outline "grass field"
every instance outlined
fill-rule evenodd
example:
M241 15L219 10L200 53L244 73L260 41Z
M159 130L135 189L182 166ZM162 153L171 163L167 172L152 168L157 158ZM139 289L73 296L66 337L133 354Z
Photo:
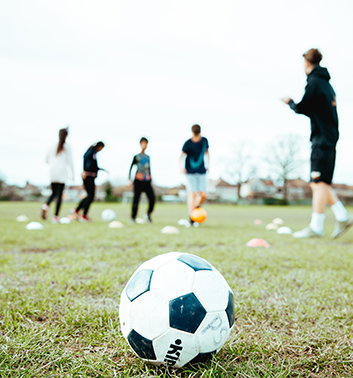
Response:
M352 331L353 309L353 229L335 242L328 238L333 229L334 220L329 210L326 222L326 239L302 241L287 235L278 235L252 223L255 218L260 218L266 224L275 217L283 217L287 226L297 230L307 225L311 212L309 207L241 207L221 205L206 206L210 219L198 229L180 228L180 235L162 235L159 230L166 225L176 225L177 220L185 216L185 205L157 205L153 225L133 225L120 229L110 229L100 219L100 212L109 206L117 212L119 220L126 224L129 217L129 207L124 205L93 204L91 214L95 221L91 224L52 225L47 221L43 230L27 231L24 224L14 221L17 215L24 213L32 220L39 220L39 203L0 203L0 377L353 377ZM223 349L210 362L185 367L178 370L168 370L146 364L134 356L120 333L119 324L119 297L129 277L142 262L156 255L171 251L182 251L201 256L211 262L225 277L235 294L236 310L236 322L230 337ZM273 247L266 249L244 247L245 242L254 237L264 237ZM65 204L62 215L67 214L70 204Z

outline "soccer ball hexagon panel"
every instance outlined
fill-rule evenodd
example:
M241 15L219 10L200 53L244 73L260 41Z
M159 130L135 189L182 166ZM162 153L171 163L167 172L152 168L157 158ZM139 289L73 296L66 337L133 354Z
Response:
M175 367L180 367L186 364L211 355L219 351L226 341L235 320L234 308L234 296L223 276L210 264L206 260L190 254L178 252L170 252L156 257L142 264L132 276L126 286L121 296L120 303L120 320L122 332L132 349L139 357L154 364Z

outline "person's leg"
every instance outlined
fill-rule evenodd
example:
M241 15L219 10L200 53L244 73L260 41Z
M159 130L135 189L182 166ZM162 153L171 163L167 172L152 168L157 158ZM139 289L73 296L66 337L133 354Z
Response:
M189 192L188 195L187 203L189 215L190 215L192 211L196 208L197 192Z
M310 186L312 190L312 215L310 225L303 230L293 233L293 237L300 238L318 237L323 236L323 232L325 217L325 210L329 200L329 190L334 168L335 156L335 150L331 148L331 149L324 146L312 146L311 156L310 161L311 159L311 179Z
M197 193L198 190L197 187L197 175L195 174L188 174L186 175L187 183L187 190L188 194L187 203L188 210L189 216L196 207Z
M56 211L55 215L58 216L59 214L62 201L62 197L65 184L57 184L57 200Z
M88 176L84 181L83 179L83 184L85 189L87 193L87 196L81 200L76 208L76 213L78 213L81 209L85 208L86 202L87 202L89 197L88 193L87 184L87 180Z
M132 207L132 211L131 218L134 220L136 218L138 209L139 202L142 191L142 184L140 181L136 180L134 182L134 195Z
M330 206L334 214L336 219L338 222L342 222L346 221L349 217L349 215L347 211L335 192L331 187L329 187L328 196L328 203Z
M312 199L312 216L310 224L311 229L317 234L322 234L324 225L325 217L325 210L328 203L329 192L330 186L323 182L311 182L310 185L313 194Z
M201 192L199 193L198 204L197 203L196 207L200 207L205 201L207 198L207 192Z
M353 224L353 215L348 213L341 201L338 198L334 190L330 187L328 195L328 202L333 212L336 219L335 229L331 235L332 238L336 238L340 236L348 230Z
M147 212L149 218L150 216L153 211L155 203L155 197L153 188L150 181L148 181L147 183L146 181L145 191L146 195L147 195L149 203L148 214Z
M85 187L87 191L88 195L87 200L85 204L84 211L84 216L87 216L89 209L89 208L91 204L94 200L95 192L95 178L90 176L86 178L85 183Z
M201 206L205 201L207 198L207 181L206 174L198 174L197 177L197 188L199 192L199 197L196 206L197 207Z
M51 202L52 202L57 195L58 189L57 183L51 183L52 193L50 197L48 199L46 203L49 206Z

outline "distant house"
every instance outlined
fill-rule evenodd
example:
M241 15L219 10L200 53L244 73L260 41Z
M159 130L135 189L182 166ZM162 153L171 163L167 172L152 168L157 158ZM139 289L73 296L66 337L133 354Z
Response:
M287 180L287 192L288 200L296 200L307 199L311 199L312 195L312 192L310 188L309 183L299 178L295 179L291 179Z
M208 185L208 190L211 198L214 197L221 200L236 202L238 199L238 185L234 185L230 184L221 178L217 179L219 180L209 180Z
M77 202L84 198L86 196L86 192L83 187L82 185L73 185L69 186L66 186L63 193L63 197L64 201L71 202Z
M350 200L353 198L353 186L349 186L345 184L332 184L332 187L336 192L339 197L343 199Z
M254 199L263 198L268 198L276 196L277 192L278 192L277 188L274 183L272 179L262 179L256 177L252 179L247 181L241 185L240 193L242 198Z
M26 183L26 184L21 191L22 192L22 196L25 201L28 201L40 198L41 196L41 190L36 186L27 182Z

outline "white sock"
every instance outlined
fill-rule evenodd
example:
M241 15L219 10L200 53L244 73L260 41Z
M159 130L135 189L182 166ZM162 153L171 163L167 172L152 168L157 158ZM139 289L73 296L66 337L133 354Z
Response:
M325 215L326 214L321 214L313 212L312 215L310 226L312 230L318 234L322 234L324 225Z
M336 220L341 222L344 221L348 220L348 214L344 206L340 200L333 205L332 204L331 208L336 218Z

